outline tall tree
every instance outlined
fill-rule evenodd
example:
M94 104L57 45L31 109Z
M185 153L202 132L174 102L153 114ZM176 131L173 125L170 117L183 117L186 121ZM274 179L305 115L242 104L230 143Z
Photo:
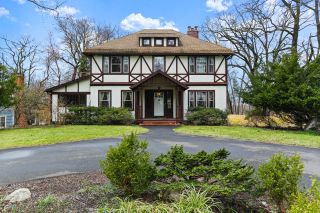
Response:
M13 106L15 103L15 99L14 95L18 88L17 87L15 82L15 78L13 74L8 72L7 68L4 65L0 64L0 108L5 108Z
M6 66L15 72L24 75L26 82L28 88L31 84L35 74L38 68L37 65L39 61L38 54L39 53L38 46L32 38L28 36L22 36L19 40L15 41L10 40L6 38L1 38L4 42L4 46L0 47L3 52L1 57Z
M108 25L102 26L96 26L92 20L85 18L77 19L71 16L62 18L58 16L56 19L59 32L61 32L63 36L62 43L63 47L60 52L60 59L70 66L72 69L72 79L76 79L79 69L79 67L82 61L84 56L82 54L85 48L100 44L105 41L109 40L115 37L116 29Z

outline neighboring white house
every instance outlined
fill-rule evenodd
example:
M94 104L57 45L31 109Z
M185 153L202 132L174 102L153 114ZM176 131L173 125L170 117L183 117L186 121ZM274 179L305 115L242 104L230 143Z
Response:
M47 89L51 96L52 104L52 121L57 121L59 112L65 111L59 104L63 101L66 105L76 105L110 107L126 107L132 110L135 120L139 123L149 120L168 120L180 122L186 119L185 115L189 109L197 106L206 107L213 107L225 110L227 106L227 59L233 54L232 50L223 47L219 45L198 39L198 32L197 27L189 27L186 34L171 30L146 29L121 38L109 41L97 46L85 50L84 54L90 58L90 75Z

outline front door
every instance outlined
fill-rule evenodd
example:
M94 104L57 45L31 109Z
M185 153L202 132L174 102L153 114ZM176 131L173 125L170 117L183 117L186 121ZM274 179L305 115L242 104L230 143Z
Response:
M155 91L154 94L154 117L163 117L164 115L164 92L162 91Z
M171 90L146 90L145 93L145 118L173 118L173 91Z

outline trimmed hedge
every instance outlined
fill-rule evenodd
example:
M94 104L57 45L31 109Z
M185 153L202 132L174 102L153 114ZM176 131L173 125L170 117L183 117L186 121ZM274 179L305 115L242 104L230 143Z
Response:
M213 108L196 108L189 111L186 117L187 117L188 122L194 125L211 125L215 126L220 125L226 125L227 123L227 112L223 111L219 109Z
M130 111L126 108L114 108L92 107L70 107L65 115L65 122L68 124L84 124L88 125L93 124L91 125L104 124L113 124L117 125L124 124L128 124L132 123L133 119L133 117Z

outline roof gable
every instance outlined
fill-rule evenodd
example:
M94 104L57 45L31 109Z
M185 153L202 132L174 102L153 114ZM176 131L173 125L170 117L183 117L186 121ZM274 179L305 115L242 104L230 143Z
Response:
M132 89L134 89L142 85L147 82L151 79L155 77L160 75L164 77L173 83L177 85L183 89L185 90L188 89L188 86L187 86L182 83L171 77L167 74L162 71L158 70L160 71L153 72L152 74L140 81L130 87Z
M88 55L93 54L213 54L232 55L233 51L220 45L192 37L188 35L172 30L156 29L146 29L120 38L108 41L102 44L85 50L84 53ZM170 46L163 47L149 46L147 47L139 45L139 37L175 37L179 38L179 46Z

